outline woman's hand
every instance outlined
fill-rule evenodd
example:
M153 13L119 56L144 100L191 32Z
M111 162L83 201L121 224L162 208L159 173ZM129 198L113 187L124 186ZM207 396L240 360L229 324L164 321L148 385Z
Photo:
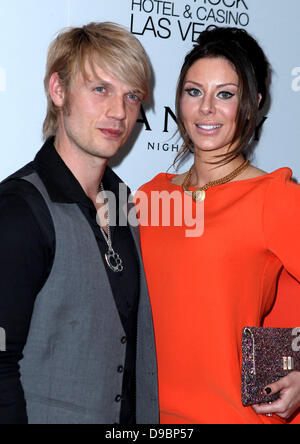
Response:
M257 414L268 415L275 414L282 418L287 419L291 417L300 407L300 372L292 372L287 376L281 379L277 382L268 386L265 390L268 395L275 394L280 392L280 398L274 402L270 404L261 404L252 406Z

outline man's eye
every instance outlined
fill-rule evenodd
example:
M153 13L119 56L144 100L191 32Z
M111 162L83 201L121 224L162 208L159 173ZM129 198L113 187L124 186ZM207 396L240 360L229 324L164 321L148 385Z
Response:
M127 95L128 98L131 102L138 103L141 101L140 97L133 93L131 93Z
M103 93L107 90L106 89L105 87L96 87L95 90L96 92Z
M222 98L220 99L225 99L225 100L229 99L234 96L234 94L228 91L221 91L218 95L218 97Z

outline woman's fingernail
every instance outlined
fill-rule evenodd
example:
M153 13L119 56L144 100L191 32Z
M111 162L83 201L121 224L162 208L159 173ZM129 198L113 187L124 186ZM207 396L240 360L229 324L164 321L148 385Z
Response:
M270 395L272 391L271 388L267 387L265 390L265 393L268 395Z

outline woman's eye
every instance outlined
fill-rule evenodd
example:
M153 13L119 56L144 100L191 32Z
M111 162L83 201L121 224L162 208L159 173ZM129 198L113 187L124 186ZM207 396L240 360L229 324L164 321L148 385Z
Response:
M220 99L225 99L225 100L229 99L234 96L234 94L228 91L222 91L218 93L218 97L222 98Z
M189 88L185 90L189 95L193 97L197 97L201 95L202 94L200 90L196 88Z

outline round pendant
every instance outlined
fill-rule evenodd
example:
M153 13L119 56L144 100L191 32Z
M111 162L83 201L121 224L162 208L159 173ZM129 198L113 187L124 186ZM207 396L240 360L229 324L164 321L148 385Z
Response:
M203 190L196 190L192 193L192 197L194 201L198 203L199 202L200 202L204 201L206 196L206 192Z
M116 273L117 272L122 272L124 268L123 265L122 259L120 258L119 254L114 252L113 250L109 250L105 255L105 258L108 265L111 270Z

